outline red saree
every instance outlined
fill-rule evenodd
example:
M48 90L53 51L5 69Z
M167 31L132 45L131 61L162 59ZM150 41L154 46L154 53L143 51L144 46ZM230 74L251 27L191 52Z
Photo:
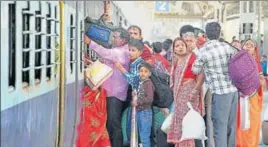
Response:
M96 91L91 90L87 85L82 91L81 97L83 104L83 105L80 112L80 121L77 130L78 137L76 141L76 147L106 147L111 146L108 133L106 129L106 121L107 117L106 108L106 94L104 90L102 88L100 91L96 90Z
M167 135L167 141L170 143L175 144L175 147L195 147L195 145L194 140L186 140L181 142L180 140L182 136L182 121L184 117L189 110L187 106L187 102L191 102L193 108L199 112L198 108L200 100L200 95L195 95L192 97L189 95L192 91L196 83L196 77L191 71L192 64L194 63L196 56L193 54L189 54L191 55L187 55L186 60L181 64L176 64L174 68L174 65L172 71L172 76L171 85L173 85L174 97L174 117L172 118L171 125L170 129Z

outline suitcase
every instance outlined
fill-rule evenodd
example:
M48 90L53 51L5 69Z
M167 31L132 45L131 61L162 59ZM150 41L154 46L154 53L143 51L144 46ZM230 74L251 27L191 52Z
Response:
M104 21L104 14L97 20L93 19L89 17L88 16L85 20L85 25L86 35L92 40L98 44L104 47L105 48L110 49L112 48L113 38L113 32L115 29L115 27L110 23Z
M268 145L268 121L263 121L262 126L262 138L263 144Z

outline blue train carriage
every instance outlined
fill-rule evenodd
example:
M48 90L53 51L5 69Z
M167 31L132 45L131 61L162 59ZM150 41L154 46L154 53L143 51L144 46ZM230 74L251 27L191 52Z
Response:
M57 140L57 136L59 125L64 126L62 136L64 147L74 143L75 128L76 120L76 96L75 83L78 82L78 90L83 86L83 72L84 68L83 61L83 51L84 46L83 41L84 22L83 24L84 12L79 10L78 19L79 23L76 26L76 12L73 6L64 5L64 36L60 35L60 22L59 1L1 1L1 146L6 147L50 147L55 146ZM58 110L62 109L59 105L59 78L63 75L59 75L59 41L60 37L64 37L65 62L65 68L66 72L65 77L64 121L63 123L58 121ZM79 65L78 81L75 78L75 73L76 65ZM78 39L78 53L76 54L75 40ZM76 39L76 29L80 33Z

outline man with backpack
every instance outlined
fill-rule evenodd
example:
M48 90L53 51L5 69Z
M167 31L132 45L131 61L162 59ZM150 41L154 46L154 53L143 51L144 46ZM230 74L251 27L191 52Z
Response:
M199 54L196 61L193 65L192 70L195 74L198 74L204 70L206 82L209 86L212 93L212 111L213 133L214 139L216 147L232 147L236 146L236 121L237 115L238 95L237 88L233 85L228 73L228 62L232 55L237 52L229 45L224 42L219 42L221 27L219 23L215 22L211 22L206 25L206 33L209 40L199 49ZM214 140L209 140L210 142Z

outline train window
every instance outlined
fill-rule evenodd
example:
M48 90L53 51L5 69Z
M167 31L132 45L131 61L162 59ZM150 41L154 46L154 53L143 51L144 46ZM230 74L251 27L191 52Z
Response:
M247 13L247 1L244 1L243 4L243 12L246 13Z
M246 23L243 23L243 25L242 29L243 29L242 33L245 34L246 32Z
M54 9L55 13L55 16L53 17L57 18L57 7L56 5Z
M74 33L75 32L74 19L72 13L70 16L70 51L69 49L70 53L69 51L70 55L70 61L69 59L70 63L70 65L71 75L73 72L74 59L74 55L73 55L75 50L74 47L74 40L75 42Z
M41 11L41 4L39 4L39 9L40 7L39 11L35 11L35 32L36 30L35 39L35 73L34 71L35 75L35 84L39 84L41 81L42 65L41 67L42 55L42 28L41 30L42 26L42 23L41 18L42 20Z
M58 26L57 28L58 24L58 14L57 7L56 5L54 9L55 11L55 18L56 22L55 20L54 31L55 35L54 39L56 40L54 40L55 46L55 53L54 58L55 56L54 64L55 62L54 66L55 70L54 76L56 77L58 73L58 68L59 68L58 64L59 60L59 50L58 35L59 37L58 32Z
M254 12L254 2L253 1L249 1L249 12L252 12L250 13Z
M250 34L253 34L253 28L254 30L253 25L253 23L248 24L250 25Z
M16 37L15 35L16 31L16 25L15 4L9 4L8 10L9 8L9 15L8 13L9 18L8 22L10 27L9 28L9 37L8 35L9 43L9 78L8 83L10 87L14 87L15 89L16 72L16 40L15 41Z
M84 43L83 39L84 37L83 20L81 20L80 23L80 72L83 72L83 57L84 47Z
M119 26L122 27L122 25L123 19L121 15L119 18Z
M48 80L51 80L51 56L52 46L51 48L52 36L50 35L52 32L51 30L52 26L51 28L52 22L51 24L51 19L47 19L46 21L46 33L48 34L46 38L46 50L47 48L46 57L46 66L47 64L46 72L46 76ZM48 2L48 14L46 14L46 16L47 18L51 18L51 6Z
M34 15L29 11L30 3L28 0L28 7L24 9L22 9L22 32L23 30L22 37L22 52L23 50L22 57L22 76L23 88L27 86L29 86L30 80L30 65L29 67L30 59L30 49L31 51L30 44L30 37L31 33L30 28L30 17Z
M55 41L57 41L58 31L58 26L57 28L58 24L57 18L58 20L57 12L58 14L57 10L57 6L56 5L54 10L55 12L55 16L54 16L56 21L55 22L54 28L55 26L54 31L54 32L56 36L55 37Z

